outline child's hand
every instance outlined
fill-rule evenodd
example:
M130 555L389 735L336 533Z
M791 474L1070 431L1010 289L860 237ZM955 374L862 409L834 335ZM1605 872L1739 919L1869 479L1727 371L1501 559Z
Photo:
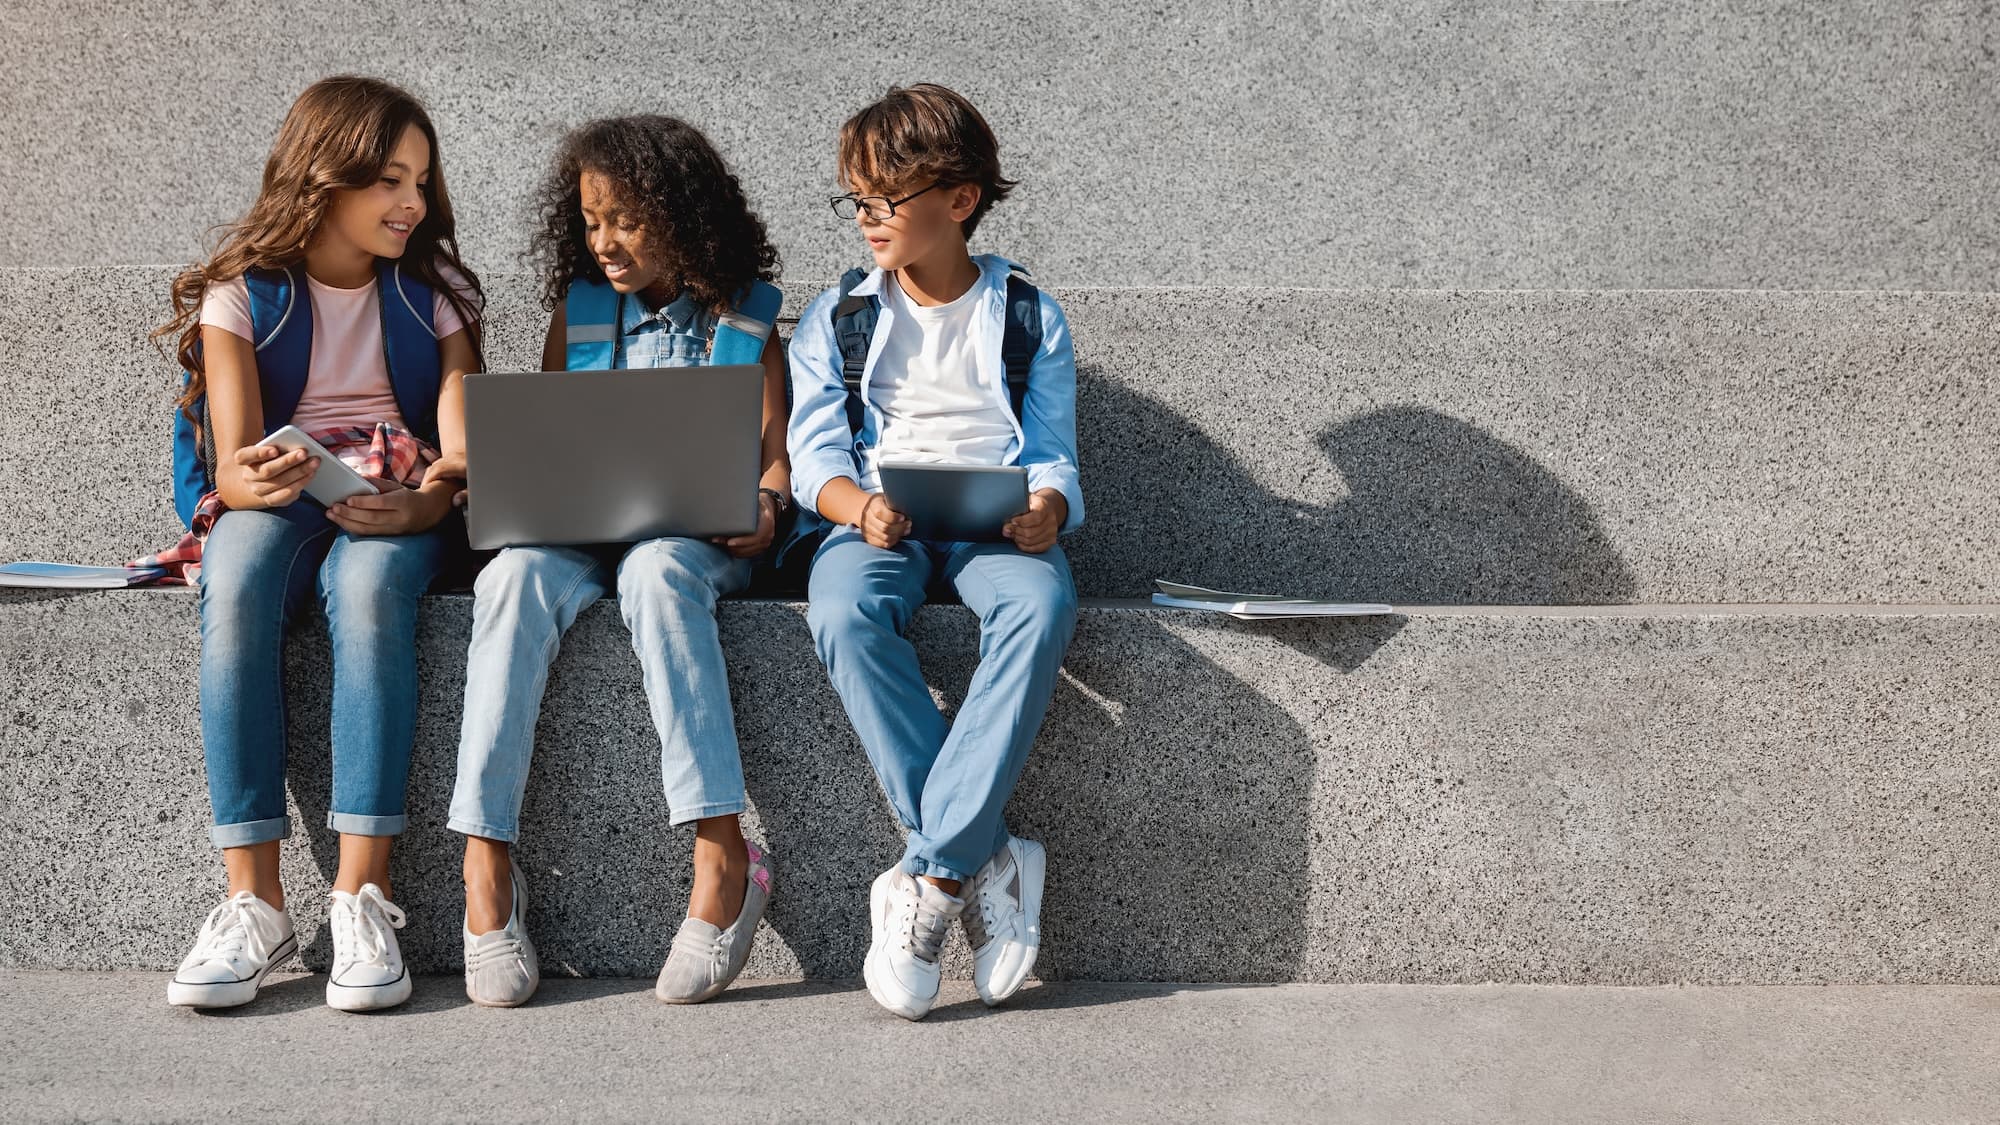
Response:
M907 516L893 508L885 495L872 492L865 502L857 524L867 544L883 549L893 549L911 531L911 524Z
M428 468L422 482L426 487L436 480L445 479L458 482L450 501L453 507L465 507L468 493L465 484L467 474L465 458L462 454L448 454L441 457Z
M272 446L258 445L239 449L233 458L240 468L243 483L265 508L283 507L297 501L316 471L318 461L303 450L284 451Z
M733 537L713 537L711 542L724 548L735 558L753 558L769 547L775 536L777 514L775 501L767 493L759 492L759 518L757 530L750 534Z
M440 507L441 491L424 492L407 488L397 482L375 477L367 477L381 491L374 495L358 495L330 506L327 510L329 519L344 530L356 535L373 536L403 535L427 530L436 525L445 513Z
M1067 501L1056 489L1042 489L1030 494L1028 510L1009 521L1003 528L1003 534L1024 552L1037 554L1045 552L1055 543L1060 529L1067 516Z

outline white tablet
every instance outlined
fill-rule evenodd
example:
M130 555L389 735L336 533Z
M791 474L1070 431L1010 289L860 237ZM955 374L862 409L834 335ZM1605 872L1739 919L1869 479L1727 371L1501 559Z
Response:
M336 457L306 433L291 425L285 425L264 438L259 444L275 447L287 452L303 450L320 464L305 488L305 494L327 507L356 495L374 495L379 491L372 483Z

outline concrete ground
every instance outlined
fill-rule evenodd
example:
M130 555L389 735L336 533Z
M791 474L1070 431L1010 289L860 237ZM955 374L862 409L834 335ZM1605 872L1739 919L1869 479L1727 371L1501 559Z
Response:
M96 1120L764 1120L1013 1120L1044 1119L1444 1121L1972 1121L2000 1119L2000 987L1818 987L1212 986L1061 984L1032 986L1004 1010L985 1011L965 983L948 983L941 1007L921 1025L879 1011L856 983L748 981L708 1006L676 1009L653 1002L646 980L549 980L531 1007L499 1012L468 1006L454 977L420 978L413 1002L388 1014L348 1016L322 1006L323 977L288 974L247 1009L209 1015L166 1007L159 973L0 972L0 1120Z

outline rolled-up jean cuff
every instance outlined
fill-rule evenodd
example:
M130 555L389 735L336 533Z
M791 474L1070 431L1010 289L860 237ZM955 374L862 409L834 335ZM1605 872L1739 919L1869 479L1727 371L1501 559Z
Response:
M689 809L676 809L670 811L670 825L677 826L696 820L719 816L740 814L746 810L746 802L741 800L700 805Z
M512 843L518 840L518 828L502 829L495 826L457 818L450 818L447 822L447 828L452 831L464 835Z
M328 812L327 827L339 833L367 836L392 836L400 834L407 826L407 815L378 816L333 812Z
M933 861L920 860L906 857L899 866L904 872L913 876L946 879L963 883L971 880L973 872L962 872Z
M290 824L288 815L275 818L212 826L210 832L212 844L218 848L229 848L250 846L284 838L290 834Z

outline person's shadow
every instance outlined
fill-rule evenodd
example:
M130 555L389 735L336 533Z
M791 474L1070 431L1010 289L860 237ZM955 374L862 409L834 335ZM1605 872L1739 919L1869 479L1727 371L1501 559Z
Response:
M1588 502L1525 454L1468 423L1423 406L1381 408L1344 420L1317 436L1328 467L1346 487L1346 496L1328 505L1305 504L1270 492L1247 473L1235 456L1171 409L1087 367L1080 373L1079 416L1098 419L1082 451L1088 519L1068 547L1081 589L1104 596L1149 597L1155 577L1232 590L1401 604L1613 604L1631 600L1636 585ZM1155 476L1111 482L1092 477L1092 463L1156 467Z

